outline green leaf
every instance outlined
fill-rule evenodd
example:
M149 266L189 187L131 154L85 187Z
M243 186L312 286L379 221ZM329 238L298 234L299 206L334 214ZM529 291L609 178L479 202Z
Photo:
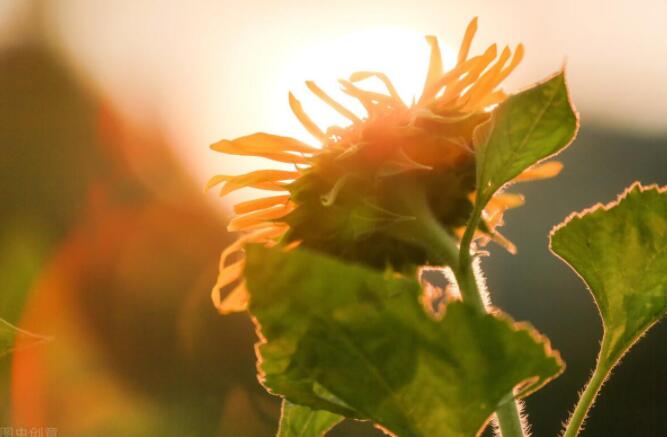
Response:
M285 400L282 405L280 426L277 437L320 437L345 418L337 414L322 410L313 410L305 406L297 405Z
M646 188L636 183L620 196L617 202L605 206L599 205L570 217L551 233L551 249L577 272L587 284L600 310L604 327L603 349L600 358L605 367L611 367L629 348L642 335L667 312L667 192L654 186Z
M537 162L557 153L566 147L573 140L578 128L578 117L570 101L563 71L551 78L527 90L510 97L495 110L490 120L476 129L474 136L477 160L477 198L482 208L498 189Z
M442 320L434 320L424 310L420 300L420 285L414 280L389 276L362 266L345 264L333 258L305 250L286 252L258 247L248 247L245 275L250 295L250 310L258 324L258 331L262 339L258 347L260 378L267 389L295 403L359 419L370 419L380 426L400 436L474 436L486 423L498 406L511 400L513 388L520 384L518 396L523 396L539 388L562 371L562 363L557 353L551 351L548 342L529 327L517 325L501 314L482 314L460 302L450 303Z

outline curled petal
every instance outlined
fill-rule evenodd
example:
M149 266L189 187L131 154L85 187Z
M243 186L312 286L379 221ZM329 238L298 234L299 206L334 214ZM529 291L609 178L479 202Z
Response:
M216 176L210 180L207 186L211 187L223 182L225 183L219 195L223 196L242 188L249 187L272 190L284 190L285 188L281 181L293 180L299 176L300 172L277 170L260 170L236 176L224 175Z
M336 101L328 95L312 81L306 81L306 84L310 91L330 106L340 114L347 118L353 122L360 122L361 120L352 112Z
M231 232L238 231L255 227L260 224L283 217L291 212L295 208L291 203L286 205L279 205L261 210L251 212L234 218L230 222L227 227L227 230Z
M297 118L308 132L321 142L323 144L327 143L327 138L325 134L310 118L305 112L302 107L301 103L297 100L291 92L289 94L289 103L290 107Z
M343 87L343 92L356 98L359 100L369 113L374 112L376 106L379 104L389 107L394 107L399 106L403 102L397 103L391 96L371 91L364 90L358 87L351 82L342 79L338 81Z
M234 263L226 266L222 266L220 270L216 284L215 289L218 290L228 285L233 283L241 278L245 265L245 261L246 260L242 259Z
M350 77L350 81L353 82L361 81L370 77L375 77L382 81L387 89L389 95L395 99L396 101L400 102L405 106L396 89L391 81L386 74L379 72L374 72L362 71L353 73Z
M230 293L223 298L220 297L219 288L214 288L212 295L213 304L220 314L227 314L244 311L247 309L249 295L246 286L245 281L243 281L235 287Z
M243 251L246 244L253 243L259 243L268 244L283 235L288 227L281 225L276 225L272 224L242 236L227 247L222 253L220 259L219 273L217 281L211 292L211 297L214 305L223 314L236 311L242 311L246 309L247 301L247 292L245 289L245 282L241 280L245 263L243 258L237 261L228 264L228 259L233 255ZM242 281L226 296L221 298L220 293L223 288L240 280Z
M205 187L205 190L208 190L226 181L227 181L227 176L221 175L217 175L210 178Z

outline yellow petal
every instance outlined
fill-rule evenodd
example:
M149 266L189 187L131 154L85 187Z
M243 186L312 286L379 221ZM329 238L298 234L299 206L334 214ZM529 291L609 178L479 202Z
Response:
M523 195L510 193L502 193L493 197L493 201L500 205L503 209L507 209L514 208L521 206L525 203L525 199Z
M471 111L479 107L479 102L498 85L497 79L503 70L504 65L510 57L511 53L509 48L506 46L495 64L481 76L479 80L468 90L463 98L464 106L462 111Z
M227 176L221 175L217 175L208 180L205 189L207 190L228 180Z
M285 191L286 187L284 183L274 182L260 182L250 186L250 187L263 190L274 191Z
M229 149L250 152L284 152L317 153L319 149L306 144L293 138L259 132L232 140L223 140L210 146L212 149L225 152Z
M336 111L353 122L360 122L361 120L352 112L336 101L328 95L312 81L306 81L306 84L310 91L330 106Z
M327 138L323 131L316 125L304 111L301 104L294 96L290 91L289 96L289 103L290 107L297 118L308 132L321 142L322 144L326 144Z
M391 96L376 92L364 90L358 87L349 81L341 79L338 82L343 85L343 92L344 92L360 100L362 104L366 107L364 102L369 103L373 106L377 103L381 103L391 107L395 107L399 104Z
M278 170L260 170L236 176L223 175L219 175L213 178L211 182L227 181L219 194L222 196L226 195L236 190L247 187L266 189L284 188L280 181L286 181L295 179L300 176L299 172Z
M311 154L319 152L319 149L307 145L295 139L281 136L262 133L257 133L250 135L238 138L234 140L223 140L211 145L211 149L220 152L229 154L255 156L263 157L281 162L294 163L306 163L309 161L302 154Z
M245 280L238 285L227 295L221 300L218 287L213 289L212 296L213 303L217 310L222 314L226 314L244 311L247 309L248 301L248 294L245 282Z
M457 81L448 86L441 99L444 104L448 103L455 98L457 98L462 91L477 80L481 74L493 60L497 54L497 45L492 43L482 55L471 59L471 67L467 74Z
M216 288L220 289L240 279L243 273L245 265L245 259L240 260L222 268L219 273L216 284Z
M218 310L224 314L232 312L245 310L247 306L248 295L242 277L245 261L242 259L227 265L227 261L230 256L243 250L246 244L251 243L262 243L267 244L284 234L287 229L287 225L280 225L272 224L244 235L236 240L222 252L220 260L220 272L216 284L213 288L211 295L213 303ZM226 296L221 299L220 290L238 280L242 281Z
M516 246L512 242L499 232L495 231L491 236L491 240L500 245L508 251L511 255L516 255L517 251Z
M387 89L391 97L392 97L399 102L404 106L405 106L396 89L393 84L390 80L387 75L381 72L374 72L362 71L353 73L350 77L350 81L353 82L361 81L370 77L375 77L382 81Z
M248 152L238 149L234 149L231 147L226 147L218 144L217 144L215 150L226 154L235 155L252 156L290 164L309 164L310 160L306 156L285 152L281 153L277 152Z
M296 240L298 241L293 241L285 246L284 249L286 251L290 251L300 246L301 242L301 241Z
M287 204L289 205L284 205L274 206L269 208L248 213L238 217L236 217L230 221L227 227L228 231L232 232L254 227L256 225L283 217L294 209L293 205Z
M498 76L496 80L498 84L505 80L509 75L519 64L523 58L525 50L523 44L518 44L516 48L511 62L509 66L504 69Z
M518 65L522 60L524 53L524 45L518 44L510 63L507 67L503 68L505 63L511 53L509 48L505 48L496 64L480 80L475 90L470 89L469 96L465 109L470 110L487 107L491 104L496 103L497 97L491 97L495 88L501 84Z
M282 195L276 196L255 199L239 203L234 206L234 211L238 214L243 214L251 212L256 210L263 209L276 205L281 204L285 204L289 200L290 196L288 195Z
M480 108L487 108L490 106L498 104L506 100L507 96L502 90L497 90L493 92L488 94L480 100L479 105Z
M501 193L493 196L484 209L484 212L491 217L495 217L499 214L502 214L505 210L521 206L526 202L523 195L511 193Z
M368 96L359 88L354 86L351 82L339 79L338 81L342 86L342 91L347 94L359 100L369 116L375 112L375 106L372 99Z
M421 98L420 99L420 103L424 100L433 97L432 90L434 86L443 75L442 57L437 38L434 36L426 36L426 40L430 46L431 50L431 53L428 70Z
M229 273L222 274L229 268L227 262L229 257L242 251L246 244L251 243L265 243L282 235L286 231L287 227L284 225L276 225L272 224L261 229L251 232L240 237L227 247L223 251L220 257L219 266L219 275L218 280L219 286L224 286L234 281L229 279ZM221 279L226 279L230 281L226 282ZM235 265L233 263L229 265Z
M461 44L458 55L458 64L463 63L467 59L471 44L475 34L477 30L478 17L474 17L468 25Z
M431 88L425 91L419 101L419 105L423 106L428 104L439 92L443 87L448 86L456 81L464 74L474 68L483 56L483 55L468 60L463 63L456 66L451 70L447 72L443 75L433 84Z
M557 176L563 168L563 164L557 160L544 163L538 164L524 171L513 180L515 182L522 182L526 181L548 179Z

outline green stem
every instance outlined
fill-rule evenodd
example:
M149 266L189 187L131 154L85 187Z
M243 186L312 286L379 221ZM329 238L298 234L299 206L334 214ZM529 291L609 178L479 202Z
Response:
M457 280L462 299L481 313L486 313L486 308L478 285L473 266L473 261L470 255L470 245L479 224L482 207L476 204L458 249L455 238L443 228L434 216L423 192L412 184L405 184L402 190L402 199L407 213L416 219L405 223L394 228L396 236L420 245L431 253L434 259L439 259L452 268ZM524 437L521 422L516 402L509 401L502 406L496 412L498 421L503 437Z
M455 271L460 291L462 296L465 301L471 304L481 312L486 312L486 308L482 297L474 271L472 258L470 254L470 246L481 217L481 207L476 204L469 222L461 241L459 252L459 257L458 267ZM497 420L503 437L524 437L518 406L516 401L509 401L500 407L496 412Z
M401 222L393 226L393 235L409 243L417 245L429 253L432 259L443 264L454 267L458 258L458 251L455 238L442 227L432 212L423 190L415 186L414 181L407 181L399 190L399 198L403 201L401 213L414 219Z
M470 268L472 264L470 254L470 247L474 234L478 227L481 217L482 208L476 203L470 219L463 236L460 244L459 255L459 270Z
M577 436L586 417L594 401L609 373L613 366L606 358L608 349L608 342L603 338L601 349L595 369L591 378L587 384L585 389L581 396L564 432L563 437L575 437Z
M517 401L513 401L505 403L496 412L498 424L500 428L502 437L511 437L515 436L519 437L524 435L518 408Z
M476 228L478 220L468 226L462 239L458 257L458 265L453 266L454 271L463 300L476 308L479 312L487 312L484 303L478 284L469 250L473 232L468 232L468 229L472 227Z

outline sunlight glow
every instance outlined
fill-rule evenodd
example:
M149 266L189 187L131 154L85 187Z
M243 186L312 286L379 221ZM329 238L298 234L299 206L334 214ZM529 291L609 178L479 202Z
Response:
M350 123L312 94L304 84L304 80L313 80L332 97L362 117L366 114L357 102L340 91L337 80L341 78L347 79L355 71L377 71L387 74L406 103L410 104L421 92L427 71L430 51L422 33L402 28L379 28L349 34L330 41L316 41L287 60L278 74L269 103L271 118L268 122L272 132L297 138L313 145L317 143L298 122L289 109L287 96L290 89L302 103L304 109L323 130L332 125L343 126ZM455 52L440 41L444 67L451 68L456 62ZM368 79L362 83L363 88L385 92L377 79Z

